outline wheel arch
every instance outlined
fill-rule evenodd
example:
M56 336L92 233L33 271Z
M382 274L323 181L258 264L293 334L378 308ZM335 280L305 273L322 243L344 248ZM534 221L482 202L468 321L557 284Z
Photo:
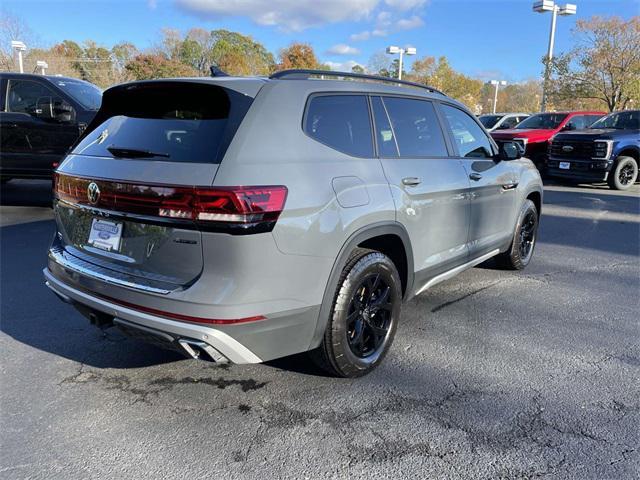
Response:
M408 300L413 289L414 273L414 262L410 238L404 226L397 222L379 222L360 229L353 233L342 246L337 256L328 279L317 319L315 331L308 349L316 348L321 342L329 317L339 279L352 251L356 248L368 248L380 251L391 258L400 274L403 287L403 299ZM399 267L396 262L402 263L401 253L393 250L400 246L404 249L404 265Z
M622 149L616 156L616 161L621 157L629 157L634 158L637 164L640 162L640 149L636 148L632 146L627 146Z

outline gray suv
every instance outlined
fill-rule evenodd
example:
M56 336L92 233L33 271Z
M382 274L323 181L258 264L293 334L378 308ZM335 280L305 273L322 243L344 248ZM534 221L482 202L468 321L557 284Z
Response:
M334 376L361 376L378 365L388 351L400 320L401 304L434 285L493 257L505 268L522 269L530 262L535 244L543 191L538 171L513 142L495 143L474 116L461 104L429 87L384 78L335 72L281 71L268 78L202 78L147 81L117 85L105 92L100 111L55 174L55 213L57 229L44 272L46 284L63 300L72 304L99 327L117 326L130 335L217 362L256 363L307 351L313 359Z

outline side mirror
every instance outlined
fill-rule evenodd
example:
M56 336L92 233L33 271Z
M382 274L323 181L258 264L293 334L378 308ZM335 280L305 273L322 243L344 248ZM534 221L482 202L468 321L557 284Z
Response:
M36 102L35 108L33 112L33 116L44 120L48 120L52 119L54 115L53 110L53 97L39 97Z
M67 103L62 100L59 100L54 103L53 108L53 117L56 122L61 123L72 123L75 119L75 111L71 105Z
M513 141L505 141L499 143L499 152L498 156L499 160L514 160L518 159L522 157L523 153L521 145L517 142Z

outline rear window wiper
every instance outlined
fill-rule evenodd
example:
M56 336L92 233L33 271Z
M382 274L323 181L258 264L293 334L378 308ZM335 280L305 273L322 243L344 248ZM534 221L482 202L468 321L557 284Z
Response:
M168 158L171 156L167 153L159 152L155 152L148 150L139 149L133 148L111 146L106 149L115 157L118 158L146 158L161 157Z

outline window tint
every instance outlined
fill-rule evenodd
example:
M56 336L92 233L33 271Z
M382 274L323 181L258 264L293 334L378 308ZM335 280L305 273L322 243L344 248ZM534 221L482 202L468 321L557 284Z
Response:
M324 95L313 97L309 103L304 127L304 131L313 138L335 149L353 156L366 157L373 157L373 144L367 98L362 95Z
M517 129L556 129L568 115L565 113L544 113L530 116L521 123L517 125Z
M601 118L602 118L602 115L589 115L588 114L586 123L587 127L589 127L595 122Z
M482 115L478 118L481 123L482 123L484 127L488 129L493 128L496 124L503 116L501 115Z
M591 126L591 128L610 129L626 129L631 130L636 129L640 129L640 111L626 111L611 114L607 116L603 117Z
M447 105L442 105L446 120L451 128L453 136L461 157L485 158L489 158L493 156L493 150L490 142L483 130L480 127L468 114L457 108Z
M81 105L90 110L98 110L100 106L102 98L102 93L100 89L90 83L78 80L61 79L55 81L56 85L63 90L81 104Z
M50 108L51 104L62 103L62 100L50 89L39 82L20 80L10 80L9 85L7 111L19 113L26 113L33 116L43 116L43 109Z
M586 120L586 116L582 115L577 115L573 117L565 124L565 128L569 126L572 127L577 130L586 128L586 124L592 122L587 122Z
M505 119L501 126L501 128L506 129L510 129L512 128L519 123L518 118L519 117L510 117L506 119Z
M395 138L385 109L380 97L372 97L372 104L375 123L375 133L377 140L379 154L383 157L399 157Z
M84 155L199 163L219 163L251 103L248 97L219 87L181 82L173 83L164 82L133 88L123 88L109 94L93 122L97 126L88 133L74 149L74 153Z
M444 138L432 102L406 98L384 97L384 104L389 115L401 157L437 157L448 156Z

